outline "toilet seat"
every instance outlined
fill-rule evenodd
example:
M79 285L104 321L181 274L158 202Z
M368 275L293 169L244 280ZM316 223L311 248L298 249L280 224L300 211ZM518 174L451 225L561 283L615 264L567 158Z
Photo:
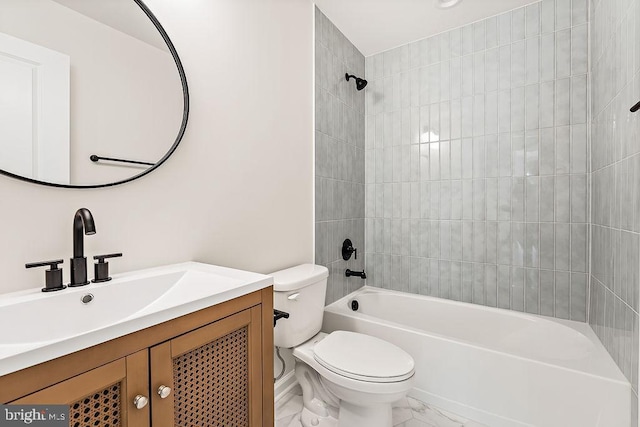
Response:
M315 360L325 368L339 375L356 380L377 383L389 383L402 381L414 376L414 360L408 353L393 344L369 335L346 331L334 331L316 344L313 350Z
M324 379L352 390L371 394L371 395L401 392L407 392L411 389L413 382L413 372L409 378L392 382L367 381L351 378L327 368L316 359L314 355L314 350L316 345L328 337L328 334L321 332L302 344L293 348L293 356L298 360L312 367Z

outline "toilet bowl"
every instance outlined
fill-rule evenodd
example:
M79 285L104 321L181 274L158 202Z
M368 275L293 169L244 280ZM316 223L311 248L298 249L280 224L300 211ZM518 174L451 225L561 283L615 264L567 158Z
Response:
M318 396L318 381L313 381L309 376L316 377L322 387L323 391L328 392L337 404L337 417L340 427L364 426L379 427L388 427L392 425L391 416L391 404L406 396L413 383L414 367L413 358L399 348L386 342L367 335L343 331L337 331L330 334L319 333L310 340L293 349L293 354L297 361L296 376L303 389L303 401L307 403ZM312 404L304 406L317 416L318 424L311 422L311 426L321 425L319 421L326 417L323 411L314 411L317 406ZM313 392L311 399L304 397L304 390L312 388ZM310 374L304 368L305 364L314 371Z
M292 348L296 360L295 375L303 391L304 408L300 419L304 427L318 426L323 427L392 427L391 404L405 397L413 385L414 361L410 355L398 347L378 338L354 332L336 331L329 334L319 332L321 327L328 272L325 267L306 264L270 274L274 277L274 308L290 313L289 319L279 319L274 332L275 346Z

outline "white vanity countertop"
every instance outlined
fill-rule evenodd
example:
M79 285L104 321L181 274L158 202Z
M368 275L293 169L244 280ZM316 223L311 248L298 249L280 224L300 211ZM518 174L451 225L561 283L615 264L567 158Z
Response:
M84 349L146 328L271 286L273 281L270 276L239 270L193 262L178 264L114 275L112 281L49 293L42 293L40 288L0 295L0 321L3 326L0 336L0 376L4 375ZM94 299L85 305L80 299L90 293Z

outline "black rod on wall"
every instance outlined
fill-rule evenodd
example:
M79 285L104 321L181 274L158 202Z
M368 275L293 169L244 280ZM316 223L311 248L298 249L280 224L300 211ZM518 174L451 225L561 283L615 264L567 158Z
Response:
M640 101L634 105L634 106L629 110L633 113L637 112L640 108Z
M98 156L94 154L90 156L90 160L93 162L97 162L101 160L102 160L125 163L134 164L153 166L156 164L154 163L139 161L129 160L114 158L104 157Z

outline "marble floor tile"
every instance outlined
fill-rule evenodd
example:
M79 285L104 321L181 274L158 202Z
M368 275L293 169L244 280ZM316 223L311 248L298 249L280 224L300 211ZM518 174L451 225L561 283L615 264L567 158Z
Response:
M303 407L302 392L299 386L297 386L278 400L275 406L275 427L302 427L300 420L300 413Z
M413 418L403 423L395 425L394 427L421 427L430 426L428 425L423 422Z
M392 417L393 425L404 425L404 423L414 418L412 411L407 398L403 398L403 399L397 402L393 406Z
M438 427L465 427L469 426L469 420L452 413L439 409L427 404L412 398L407 398L409 405L413 414L413 418L424 423L424 425Z
M394 427L488 427L486 426L449 412L437 408L415 399L408 397L396 402L393 406L392 418ZM276 402L276 418L275 427L302 427L300 420L300 416L303 406L301 389L297 386Z

